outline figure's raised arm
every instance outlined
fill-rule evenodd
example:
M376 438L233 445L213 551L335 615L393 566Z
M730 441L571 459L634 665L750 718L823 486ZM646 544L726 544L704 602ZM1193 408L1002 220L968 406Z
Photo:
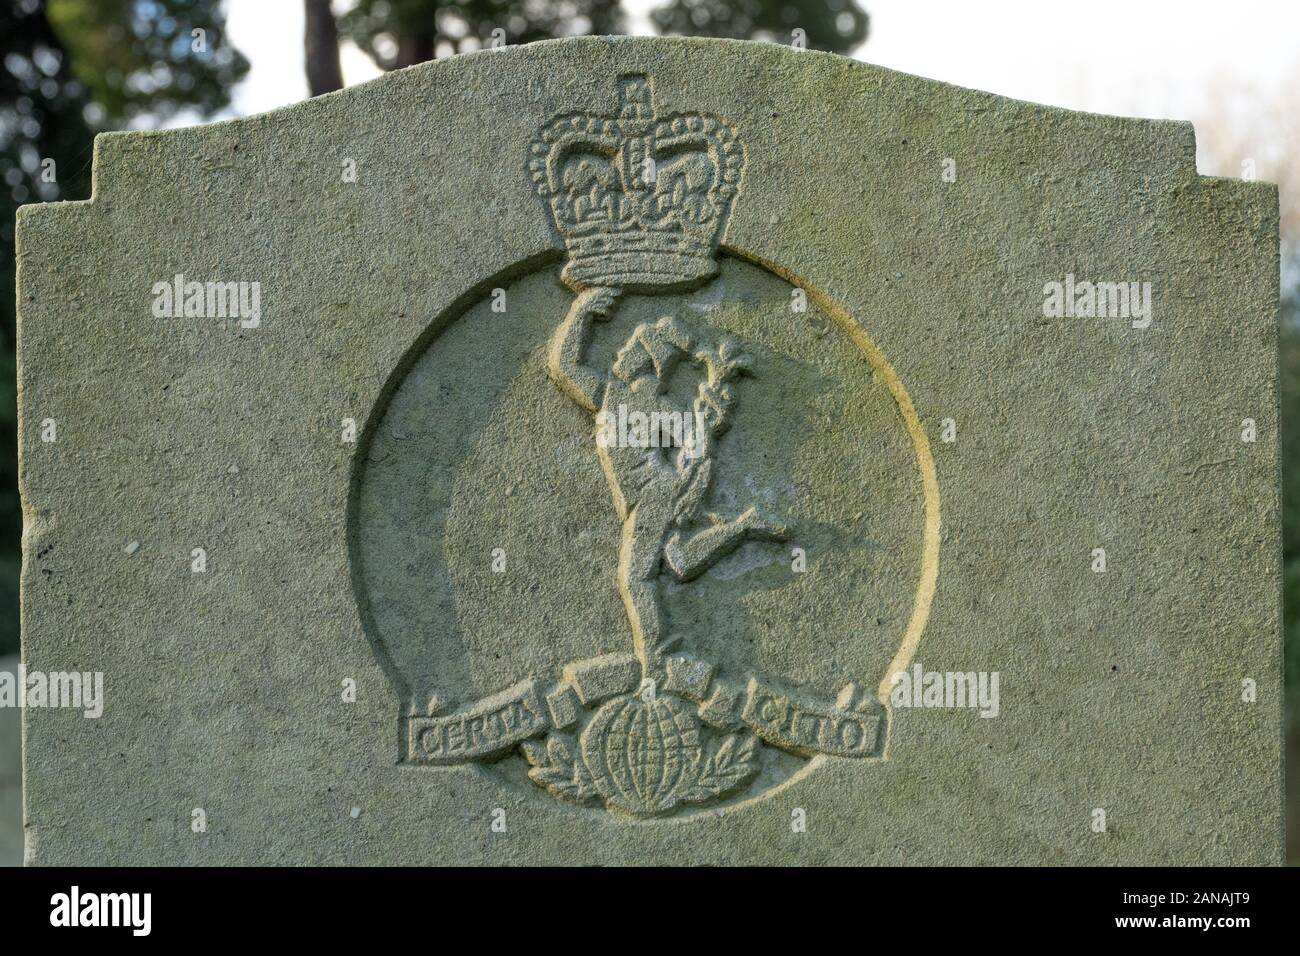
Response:
M586 289L577 295L565 318L552 337L548 357L548 370L551 378L573 401L589 412L595 413L600 403L606 377L583 362L585 353L590 343L592 320L609 318L609 313L621 293L619 289L604 287Z

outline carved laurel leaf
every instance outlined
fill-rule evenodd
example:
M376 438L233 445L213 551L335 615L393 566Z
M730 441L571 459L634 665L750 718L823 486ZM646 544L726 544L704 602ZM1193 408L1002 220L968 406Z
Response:
M563 734L553 733L547 736L545 744L535 740L526 741L521 744L521 749L531 768L528 772L528 778L555 796L577 802L587 802L597 796L585 767L577 757L573 739Z
M572 742L563 735L552 732L547 738L547 751L552 765L570 768L575 764L575 752Z
M749 780L758 770L758 738L751 734L734 734L726 736L705 759L698 778L688 797L691 801L696 802L720 795L737 788Z
M542 742L535 740L525 740L520 744L520 748L525 758L533 768L549 766L549 758L546 746Z
M574 766L575 770L573 781L575 789L575 799L583 801L595 799L600 795L594 785L590 772L581 759L576 759Z

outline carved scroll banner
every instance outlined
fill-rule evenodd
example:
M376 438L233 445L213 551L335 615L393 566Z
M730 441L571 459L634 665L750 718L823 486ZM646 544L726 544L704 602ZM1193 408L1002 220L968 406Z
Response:
M768 744L804 756L823 754L844 757L870 757L878 754L882 716L854 685L847 686L835 702L805 692L788 690L751 675L743 682L743 693L737 693L725 678L714 676L713 666L685 655L671 657L663 692L697 707L700 720L724 728L729 722L723 711L730 711L730 724L738 730L741 724ZM417 764L444 765L499 758L529 740L579 722L583 705L593 707L607 700L625 695L634 685L634 673L627 668L628 655L609 655L567 666L565 680L543 695L532 678L443 715L409 717L409 759ZM656 686L648 684L638 700L655 701Z
M802 753L820 753L848 757L873 756L877 751L881 720L878 714L853 711L841 706L818 702L805 695L786 692L765 683L756 677L751 677L748 682L743 714L746 725L769 744Z
M414 717L409 720L410 751L414 761L434 764L450 764L494 757L509 751L524 741L550 730L551 723L537 691L536 681L529 679L499 693L479 700L468 707L446 716Z

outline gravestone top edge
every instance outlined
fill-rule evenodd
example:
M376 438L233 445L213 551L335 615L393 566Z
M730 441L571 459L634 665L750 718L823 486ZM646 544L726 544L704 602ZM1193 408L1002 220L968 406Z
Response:
M60 214L78 214L101 198L111 198L118 174L118 163L139 148L183 149L312 117L326 119L358 98L392 93L452 79L461 70L508 71L513 63L587 51L664 50L743 52L748 58L765 58L782 70L814 64L818 70L839 70L845 78L875 79L882 101L905 100L918 94L947 99L952 112L970 111L974 116L1009 114L1047 126L1089 127L1137 138L1135 148L1148 153L1155 151L1174 164L1164 171L1220 181L1235 193L1276 192L1275 184L1200 174L1196 168L1196 133L1191 120L1133 117L1067 108L998 94L893 69L843 55L817 50L799 50L776 43L720 38L589 36L561 38L456 55L396 70L343 89L262 112L197 125L164 129L107 131L96 134L93 148L92 189L90 199L27 204L17 209L18 228L34 228L39 218L58 210Z

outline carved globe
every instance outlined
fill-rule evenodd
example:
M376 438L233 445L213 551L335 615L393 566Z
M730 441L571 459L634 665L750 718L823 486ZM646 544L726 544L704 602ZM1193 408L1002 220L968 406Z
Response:
M611 807L637 815L648 815L668 811L686 798L697 778L703 757L699 722L691 706L672 696L659 696L649 703L634 694L610 700L598 710L581 735L581 755L596 788Z

